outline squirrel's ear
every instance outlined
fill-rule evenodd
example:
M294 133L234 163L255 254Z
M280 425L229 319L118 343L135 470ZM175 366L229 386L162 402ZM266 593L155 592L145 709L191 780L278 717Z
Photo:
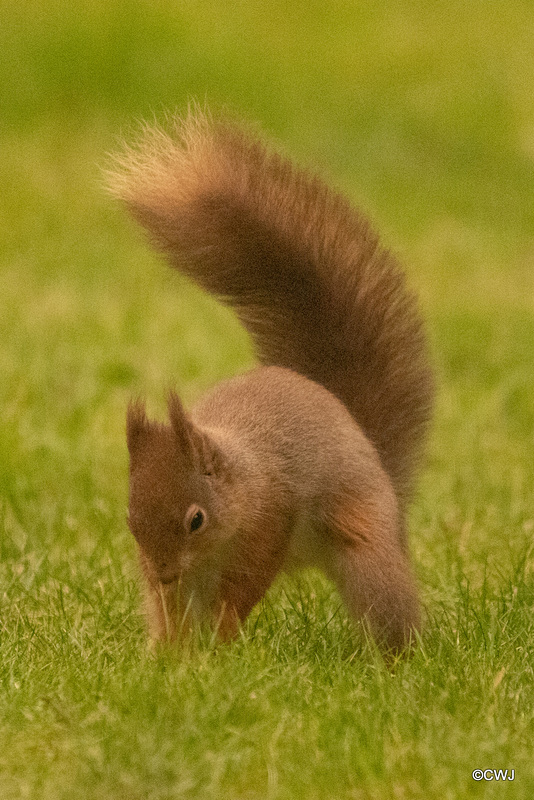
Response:
M140 400L130 402L127 413L127 442L130 458L138 450L139 444L144 437L148 429L149 425L146 414L146 407L144 402Z
M168 398L168 408L171 425L182 458L188 459L193 467L208 475L216 473L220 470L222 463L222 455L218 447L207 434L195 427L184 409L179 397L172 391Z
M168 399L168 410L171 426L175 436L178 447L182 456L186 456L192 459L194 454L193 450L192 429L192 425L177 394L170 392Z
M201 470L206 475L215 475L220 474L224 466L224 457L219 447L212 439L212 438L203 432L195 431L194 440L195 445L199 458Z

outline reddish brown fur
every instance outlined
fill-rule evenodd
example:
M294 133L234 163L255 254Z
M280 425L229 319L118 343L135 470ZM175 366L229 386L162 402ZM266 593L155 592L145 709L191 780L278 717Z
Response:
M389 509L383 497L372 497L365 501L352 502L348 499L335 509L330 521L330 530L334 533L336 556L332 560L327 570L338 586L348 608L356 618L366 618L378 642L397 652L401 650L420 626L420 618L416 591L409 563L398 537L397 507L393 501Z
M130 523L137 540L148 586L178 582L189 620L209 618L223 636L230 635L264 593L280 568L309 563L319 565L336 581L353 615L367 617L377 636L386 646L400 647L419 624L416 596L404 547L404 516L431 406L432 382L420 316L393 256L381 247L367 220L320 180L293 166L240 126L196 112L177 124L175 135L150 130L138 149L126 152L112 178L112 187L170 261L206 289L233 306L254 339L263 368L221 385L187 416L175 394L169 400L170 426L150 423L141 404L130 406L127 429L131 463ZM174 620L170 634L161 591L146 593L153 636L176 635L180 612L172 608Z

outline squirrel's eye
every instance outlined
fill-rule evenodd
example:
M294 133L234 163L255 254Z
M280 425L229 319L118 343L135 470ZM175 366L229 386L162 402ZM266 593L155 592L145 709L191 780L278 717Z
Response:
M205 524L207 517L205 512L197 505L191 506L186 515L185 522L186 530L192 533L199 531Z
M194 515L191 520L190 525L190 530L193 532L199 529L204 521L204 517L203 513L199 510Z

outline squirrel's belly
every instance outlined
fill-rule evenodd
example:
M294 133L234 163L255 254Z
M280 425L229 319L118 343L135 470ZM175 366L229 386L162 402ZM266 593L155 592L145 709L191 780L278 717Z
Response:
M319 520L315 520L310 512L299 515L291 533L288 550L283 565L283 570L289 573L303 568L315 567L324 570L328 556L327 547Z

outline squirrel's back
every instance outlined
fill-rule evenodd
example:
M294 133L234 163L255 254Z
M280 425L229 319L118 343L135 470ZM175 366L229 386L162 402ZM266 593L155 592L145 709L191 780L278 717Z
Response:
M366 218L352 208L343 196L330 190L320 179L294 166L267 146L255 134L227 120L213 121L208 115L196 111L183 120L177 119L172 133L149 129L139 146L122 155L111 178L112 191L119 196L173 265L234 308L255 341L261 363L289 368L321 384L341 400L376 448L402 504L409 494L432 403L432 378L420 314L394 257L381 244Z
M366 462L369 472L375 472L380 463L376 452L351 416L344 404L322 386L289 369L272 366L257 368L219 383L214 389L203 396L190 412L192 423L218 441L221 451L227 451L231 443L243 454L252 454L259 466L259 471L270 472L277 475L283 484L294 489L294 494L305 495L309 498L320 497L325 491L327 482L339 488L343 482L350 482L354 476L353 462L357 462L357 475L366 474L361 462Z

